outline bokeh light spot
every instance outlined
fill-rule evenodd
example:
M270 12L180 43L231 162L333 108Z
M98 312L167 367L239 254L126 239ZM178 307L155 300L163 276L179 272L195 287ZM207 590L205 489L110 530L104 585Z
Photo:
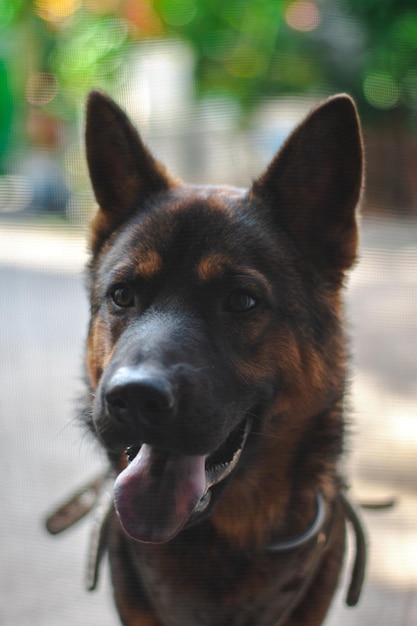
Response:
M81 0L36 0L35 5L37 14L46 21L55 22L67 18L77 11L81 4Z
M365 79L363 85L363 91L366 99L370 104L376 108L384 110L392 109L397 105L399 98L399 88L394 78L390 73L381 71L376 71L368 74Z
M59 85L57 78L54 74L43 72L35 72L30 75L26 84L26 99L31 105L41 106L45 105L52 101L58 93Z
M320 14L317 5L313 2L306 0L296 0L288 5L285 11L284 17L288 26L295 30L306 32L314 30L320 24Z
M184 26L192 21L196 14L197 8L194 0L179 0L175 3L169 2L161 2L160 9L161 16L165 22L167 24L175 27Z

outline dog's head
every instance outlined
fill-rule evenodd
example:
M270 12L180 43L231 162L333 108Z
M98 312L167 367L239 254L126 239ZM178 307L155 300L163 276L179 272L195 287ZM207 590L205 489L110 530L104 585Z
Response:
M109 97L95 90L89 96L86 129L87 157L93 188L100 207L93 221L91 243L93 256L90 268L91 318L87 350L88 377L94 398L91 423L119 472L115 487L116 508L125 531L138 541L167 542L185 526L211 509L231 475L240 475L243 465L251 465L259 433L265 433L274 424L306 419L341 397L344 376L339 364L342 347L338 321L339 293L344 273L355 259L357 237L355 211L361 188L361 141L356 110L349 96L338 96L323 103L298 127L262 176L248 189L187 185L172 178L147 150L127 117Z

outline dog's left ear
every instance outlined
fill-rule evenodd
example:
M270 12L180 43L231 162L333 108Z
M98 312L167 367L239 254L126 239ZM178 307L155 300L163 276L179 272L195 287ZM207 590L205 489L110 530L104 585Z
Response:
M161 164L155 159L143 143L138 133L127 116L111 98L98 90L94 90L89 95L87 103L85 136L87 161L93 190L100 208L93 221L91 231L91 245L93 253L97 252L102 244L111 233L134 213L140 210L141 202L146 198L170 187L172 181Z
M336 276L351 266L355 259L357 243L357 232L355 208L359 200L362 186L362 167L363 155L360 125L355 105L349 96L343 94L329 99L313 111L291 135L265 172L253 185L252 193L268 205L273 212L275 222L286 231L300 251L310 259L316 268Z

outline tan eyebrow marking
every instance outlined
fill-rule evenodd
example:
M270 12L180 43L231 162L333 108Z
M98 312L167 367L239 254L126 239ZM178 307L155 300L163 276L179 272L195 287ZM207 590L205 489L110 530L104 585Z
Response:
M226 270L235 267L231 259L224 255L219 253L212 253L202 258L199 263L197 269L197 273L198 277L201 282L208 282L222 275Z
M137 265L136 269L138 273L142 278L146 279L150 279L154 277L157 273L161 271L162 267L162 260L159 254L155 251L149 251L141 257Z
M220 277L226 272L228 272L254 278L260 282L270 297L272 297L272 289L270 284L266 277L259 271L252 267L237 264L229 257L220 253L212 253L202 258L197 268L197 273L198 277L201 282L208 282Z

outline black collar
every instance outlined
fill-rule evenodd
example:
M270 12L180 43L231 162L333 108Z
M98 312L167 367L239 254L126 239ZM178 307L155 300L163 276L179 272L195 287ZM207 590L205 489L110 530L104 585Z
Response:
M319 490L316 494L316 509L315 516L312 522L304 532L298 535L286 539L273 541L267 545L266 550L270 552L284 552L302 547L323 532L326 519L326 504L322 494ZM323 535L323 540L327 539L327 535Z
M338 496L346 523L351 525L355 542L354 555L349 587L346 596L346 604L353 607L358 603L364 580L366 564L367 548L366 538L362 522L356 508L342 490ZM314 520L303 533L287 539L273 541L265 547L269 553L278 553L298 549L316 540L313 547L319 553L324 551L332 528L333 516L326 514L326 503L322 494L319 490L316 494L316 510Z

